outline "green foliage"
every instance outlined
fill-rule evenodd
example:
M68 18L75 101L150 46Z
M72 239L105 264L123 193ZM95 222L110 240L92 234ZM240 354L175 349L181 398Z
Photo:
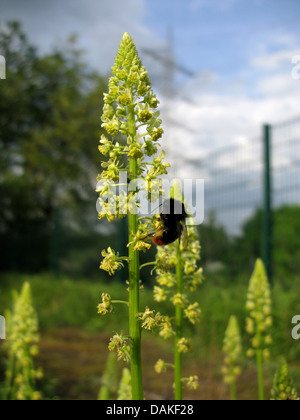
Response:
M1 153L5 174L9 177L21 177L40 194L40 203L34 202L43 208L58 201L65 202L75 194L79 194L78 181L82 182L89 172L87 165L87 160L96 163L89 142L98 131L96 98L95 91L103 82L99 77L88 71L82 60L81 54L77 48L74 40L70 40L66 48L46 56L39 56L35 50L28 42L19 24L7 24L8 30L3 29L0 33L0 49L2 54L6 56L9 83L1 84L1 117L0 129L1 147L6 149L6 153ZM73 181L70 185L67 181Z
M106 367L101 379L101 386L99 391L98 400L108 400L113 399L112 397L116 394L117 386L117 379L118 371L117 358L114 352L110 352L107 359Z
M128 293L123 286L116 279L107 281L103 278L96 283L90 281L85 278L75 279L64 276L58 279L49 274L29 275L7 274L0 277L1 286L0 303L1 312L10 307L11 295L11 289L20 289L25 281L30 282L36 309L39 315L39 325L42 330L58 327L81 327L94 331L100 330L109 333L117 327L125 331L127 326L126 315L128 310L125 305L114 305L113 315L104 318L97 315L97 306L100 300L103 289L111 296L117 296L125 301L128 297ZM201 358L209 357L211 348L222 350L224 333L227 327L229 317L234 313L242 326L246 323L245 305L249 278L245 277L237 284L233 280L226 286L217 288L214 282L222 283L222 279L215 279L216 275L206 274L206 280L199 291L194 293L194 298L199 304L205 317L201 323L194 325L186 323L186 336L193 337L194 347ZM297 360L300 356L300 349L291 336L291 314L300 314L300 306L297 280L295 277L291 289L287 290L276 284L272 292L273 307L272 311L274 320L271 332L273 338L272 353L276 358L283 353L289 362ZM174 305L168 301L154 305L153 309L171 317L174 315ZM141 291L141 307L147 306L153 299L153 291L145 286ZM246 340L243 333L243 341L246 345Z
M125 305L115 305L112 315L104 318L98 316L96 308L103 289L111 295L125 299L129 296L122 284L115 280L107 282L103 279L96 284L84 278L75 280L64 276L58 279L48 274L27 276L29 275L10 274L0 277L1 288L0 301L1 314L11 306L11 289L21 289L24 282L30 282L35 308L39 316L39 323L42 333L42 338L50 329L74 327L79 331L86 330L92 334L99 331L107 338L103 346L108 343L108 338L115 329L126 331L128 310ZM210 374L214 376L215 381L223 380L216 372L221 370L224 332L227 327L230 316L234 313L238 319L241 326L246 324L245 306L249 278L244 277L236 284L234 277L226 286L216 287L216 283L223 284L216 276L208 273L205 281L200 290L194 294L194 299L199 302L202 312L202 323L194 325L187 323L185 333L186 337L193 340L193 352L186 355L187 368L192 365L201 366L206 370L213 366L213 370ZM299 285L295 277L291 287L287 289L275 284L272 293L272 311L274 322L271 331L273 342L271 346L272 361L277 360L283 353L289 364L291 373L294 379L296 388L300 389L300 373L298 365L300 354L300 348L297 342L291 337L291 314L300 314ZM156 382L160 380L152 371L156 358L163 356L168 362L172 361L173 341L164 341L162 346L159 338L152 334L145 343L146 349L150 346L150 352L154 342L157 349L151 366L144 365L147 374ZM241 359L243 374L240 379L239 394L247 398L257 397L253 387L247 394L249 376L248 378L247 371L252 365L243 353ZM172 302L166 301L155 305L153 309L171 317L175 314ZM141 292L141 308L153 301L153 291L145 287ZM248 339L243 328L240 333L244 350L248 348ZM271 363L265 373L266 380L274 370ZM0 357L0 379L3 373L3 351ZM99 390L95 389L92 397L93 399ZM85 352L85 345L83 341L81 350ZM193 394L196 399L200 396L201 390L198 394ZM164 388L162 381L160 381L160 389ZM252 373L251 380L254 385ZM46 375L51 374L51 369Z
M243 226L241 235L233 242L233 247L232 251L235 255L233 260L234 262L234 269L236 272L247 269L250 271L252 269L253 265L257 258L261 256L261 252L262 232L262 211L258 210Z
M279 280L282 285L286 287L291 287L291 282L294 276L300 275L300 238L297 234L300 228L300 206L284 206L273 211L273 257L275 282ZM232 256L231 260L235 272L242 272L251 267L256 258L261 257L261 241L262 213L260 209L244 225L241 236L232 242Z
M82 327L92 331L96 331L100 329L101 331L110 332L116 328L116 324L121 329L126 330L127 326L126 317L129 309L124 305L114 305L113 316L104 318L97 315L97 307L104 287L111 296L117 296L121 299L125 300L129 297L125 287L115 280L107 283L101 276L97 284L89 281L85 278L75 280L69 277L63 276L58 279L51 274L25 275L7 274L0 277L1 286L0 303L1 312L10 307L11 293L11 289L17 289L22 287L23 282L30 282L32 292L35 303L36 310L39 315L39 327L44 330L59 327ZM152 294L150 290L144 289L141 293L141 305L145 305L152 298Z
M2 251L0 270L39 270L50 265L50 245L55 211L59 206L72 212L67 217L72 219L72 227L80 222L83 214L95 214L95 210L87 207L88 196L85 191L93 191L91 180L96 172L96 160L92 143L96 147L100 128L97 112L104 83L103 79L89 70L83 62L82 55L72 38L63 49L43 56L30 44L19 23L8 23L0 26L0 53L6 57L7 69L7 79L1 85L0 114L0 169L1 173L0 186L0 243ZM74 207L79 211L79 218L74 211Z
M205 223L198 227L200 240L201 244L201 258L203 265L209 268L212 264L217 262L221 262L225 265L229 263L230 250L231 246L230 239L224 227L217 223L214 213L211 213Z
M287 286L291 286L291 278L295 275L299 275L300 271L300 238L297 233L300 229L300 208L297 206L286 206L277 210L274 215L274 240L273 244L274 260L274 271L284 282L283 284Z
M118 400L132 400L132 393L131 378L131 374L128 368L123 368L121 381L120 382L118 393Z

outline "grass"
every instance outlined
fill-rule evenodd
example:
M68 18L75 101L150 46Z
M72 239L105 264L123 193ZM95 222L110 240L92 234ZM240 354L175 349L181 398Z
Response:
M108 352L107 345L112 331L127 331L127 308L123 305L116 305L114 312L106 317L97 316L97 307L103 291L122 299L129 298L124 286L115 281L92 283L84 279L76 281L66 277L55 279L50 274L32 275L8 274L1 276L0 314L12 306L12 289L20 290L24 281L29 281L31 285L34 305L38 314L42 336L39 360L45 371L48 396L56 395L63 399L92 399L97 397L101 375L104 369ZM207 399L218 399L229 398L228 387L222 383L221 367L223 355L221 351L225 331L230 315L237 315L242 332L244 328L246 292L248 285L247 280L236 283L223 283L208 277L198 294L198 300L202 310L202 323L194 327L186 325L188 332L194 339L194 352L186 357L185 368L187 375L191 370L200 377L200 389L195 392L184 391L184 398ZM300 304L297 281L292 289L284 289L278 285L273 288L273 311L274 317L272 358L265 374L267 397L280 355L285 355L297 389L300 390L300 370L298 362L300 354L300 343L291 339L291 319L296 314L300 314ZM145 384L145 395L147 399L172 399L173 371L158 376L154 371L153 366L160 357L172 363L172 341L165 342L152 333L144 333L143 351ZM253 399L257 398L256 372L254 362L242 359L243 373L237 384L237 398ZM141 309L153 301L151 289L144 289L141 294ZM174 309L169 302L153 308L164 313L173 313ZM243 338L244 353L248 344L244 333Z
M10 307L11 301L11 290L20 288L24 281L29 281L31 285L34 303L36 309L38 313L40 326L41 330L60 327L83 327L89 330L109 330L115 323L117 319L120 326L126 328L126 323L123 316L124 309L121 305L117 306L115 316L105 318L97 315L97 305L101 300L101 293L105 290L113 296L116 295L121 299L127 299L126 290L116 283L106 284L91 283L85 280L74 281L67 277L55 278L51 275L47 274L39 275L16 275L10 274L1 277L0 311Z

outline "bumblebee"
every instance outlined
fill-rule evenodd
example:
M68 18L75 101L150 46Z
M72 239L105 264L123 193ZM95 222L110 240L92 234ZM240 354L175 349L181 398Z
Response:
M158 228L154 233L150 235L154 243L159 246L163 246L168 245L174 242L178 239L183 242L184 248L186 248L188 243L188 236L186 224L186 218L189 216L186 212L184 204L180 201L171 198L166 200L165 200L162 206L162 210L158 218Z

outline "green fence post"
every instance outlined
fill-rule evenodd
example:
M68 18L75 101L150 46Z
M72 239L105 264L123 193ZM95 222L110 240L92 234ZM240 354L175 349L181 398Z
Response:
M271 135L272 129L270 125L264 125L263 130L263 145L264 153L263 157L264 163L264 195L263 202L262 235L262 257L265 265L269 280L270 284L272 284L272 239L273 234L272 201L272 177L271 154Z

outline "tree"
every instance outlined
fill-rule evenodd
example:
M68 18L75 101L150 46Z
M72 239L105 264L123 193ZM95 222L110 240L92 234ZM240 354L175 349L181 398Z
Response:
M10 261L14 268L24 268L25 258L21 262L23 253L28 254L27 248L38 250L41 258L32 255L31 259L45 265L49 256L49 247L52 222L57 208L72 210L85 207L93 189L97 171L97 154L95 153L100 135L100 124L98 112L101 107L102 92L105 83L104 79L87 67L73 37L62 50L43 56L39 56L36 49L29 43L19 23L14 22L0 26L0 52L6 59L8 79L1 81L0 112L0 237L2 255L0 269L11 267L5 263ZM34 263L34 270L41 264ZM4 258L7 250L8 259Z
M199 226L200 242L202 244L201 253L201 258L204 265L211 263L218 262L227 262L230 244L230 241L225 229L222 225L218 224L214 213L210 213L207 223Z
M300 230L300 207L295 205L296 206L284 206L275 211L274 218L274 242L273 247L274 269L275 274L278 274L285 282L285 284L290 284L293 280L293 276L299 276L300 270L300 238L298 233Z
M273 255L274 273L275 277L280 278L286 286L293 280L292 277L299 274L300 270L300 238L298 234L300 227L300 207L295 205L293 206L283 206L273 211L273 245L272 243ZM257 210L253 217L247 221L243 227L241 236L237 238L234 245L235 261L235 266L242 271L251 267L256 258L261 257L262 214L262 210Z

